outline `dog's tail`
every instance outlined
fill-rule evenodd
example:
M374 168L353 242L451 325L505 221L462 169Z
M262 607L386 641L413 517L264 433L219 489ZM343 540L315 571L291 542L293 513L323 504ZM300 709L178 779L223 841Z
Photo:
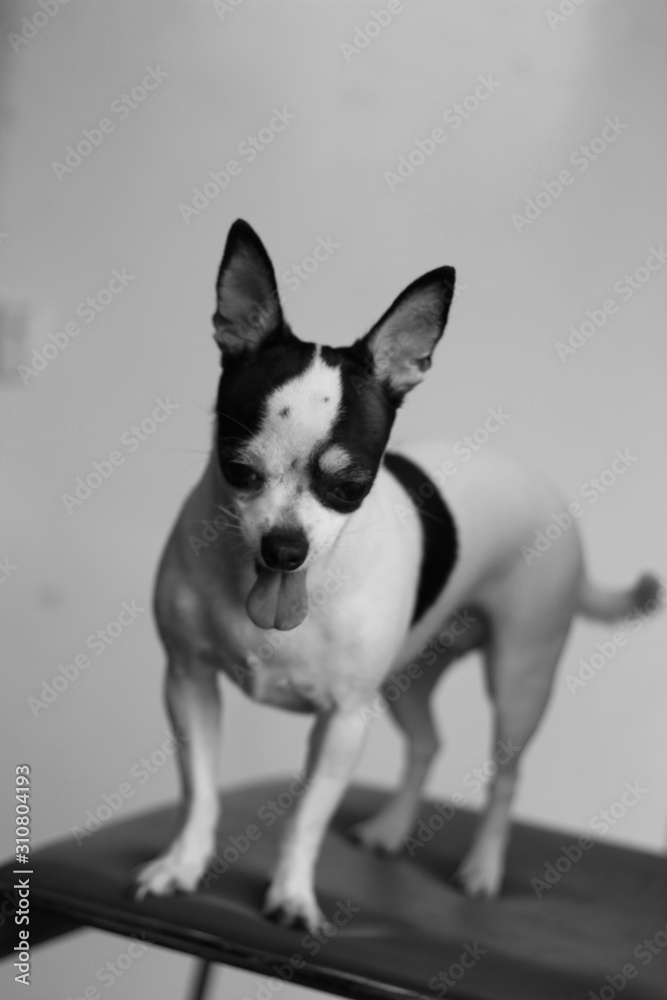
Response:
M664 589L658 580L651 574L643 574L632 588L624 590L612 590L601 587L584 579L580 594L578 611L586 617L610 622L622 617L636 608L641 609L650 602L665 602ZM646 608L647 613L657 610Z

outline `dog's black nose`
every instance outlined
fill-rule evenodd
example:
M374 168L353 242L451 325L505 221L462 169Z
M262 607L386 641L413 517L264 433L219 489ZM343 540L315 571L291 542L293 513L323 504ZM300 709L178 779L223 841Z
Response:
M261 546L261 555L267 567L274 570L285 571L295 570L302 564L308 553L309 544L305 533L299 529L276 529L263 536Z

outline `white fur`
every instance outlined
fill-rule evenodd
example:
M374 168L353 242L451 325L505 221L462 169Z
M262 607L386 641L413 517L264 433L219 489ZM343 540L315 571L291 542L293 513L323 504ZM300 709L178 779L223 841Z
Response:
M327 451L323 453L320 459L320 466L325 473L332 474L342 471L351 464L351 458L347 451L339 444L333 444Z
M366 844L388 850L399 848L414 823L420 792L438 743L427 702L443 667L484 634L481 623L428 665L421 657L425 644L465 609L480 609L491 630L485 653L488 688L493 703L495 739L521 748L500 766L490 787L488 805L459 874L468 893L492 895L500 889L509 828L509 812L521 754L544 712L558 659L585 583L581 551L575 523L529 567L521 552L565 505L557 490L536 473L484 453L447 480L439 471L452 453L448 446L418 444L403 450L437 483L441 482L458 531L459 557L444 591L414 628L409 625L421 558L421 524L400 484L383 468L361 509L323 533L336 543L323 545L308 571L308 593L317 597L305 622L291 632L266 632L254 626L245 613L245 598L255 578L251 554L239 547L236 533L222 534L217 544L195 553L187 541L193 526L229 500L214 459L186 504L165 553L156 594L157 619L169 656L167 693L172 719L188 737L182 757L189 808L183 829L171 849L139 874L139 892L162 893L193 886L211 854L216 821L215 752L217 745L215 674L220 668L257 700L298 711L311 709L317 716L308 754L308 787L291 814L266 906L284 924L303 921L313 930L324 922L314 895L314 868L322 838L361 751L374 705L389 672L417 662L423 672L390 708L408 740L406 767L399 789L378 816L356 829L356 836ZM331 393L331 407L280 442L267 423L260 435L266 453L279 454L288 465L295 446L313 449L324 434L340 397L334 397L335 377L317 361L300 380L312 404L325 391ZM293 383L271 400L271 420L281 405L299 406ZM300 515L306 519L307 503L294 492ZM256 655L268 643L274 650L269 659ZM328 523L322 507L311 516Z
M572 618L578 608L610 615L653 591L655 582L646 577L638 588L618 597L586 584L575 522L530 566L521 553L566 505L555 489L535 473L482 453L452 478L443 474L452 450L443 445L416 444L404 450L442 490L457 527L458 557L443 591L413 628L411 622L422 557L422 533L419 517L399 482L382 467L362 507L347 517L326 508L309 490L309 464L326 443L342 404L341 370L324 364L319 348L306 372L277 388L265 402L261 426L242 456L263 478L256 491L233 491L226 485L215 455L182 511L166 549L158 577L155 603L158 625L168 654L167 705L179 739L185 805L183 827L169 850L139 872L138 895L194 888L213 852L217 819L216 765L219 725L217 674L221 669L257 701L316 714L307 756L307 788L291 811L265 908L283 924L317 930L325 923L313 890L315 865L325 831L350 779L378 699L391 671L405 671L401 697L387 702L409 745L401 786L378 816L360 825L354 834L369 847L399 849L415 822L421 790L438 743L428 699L444 666L467 649L483 644L488 691L493 705L496 744L515 748L501 760L489 790L488 805L459 873L468 894L495 895L501 884L519 758L541 718ZM377 380L401 395L422 380L444 326L454 281L453 269L439 268L410 285L366 338ZM230 232L219 285L216 336L225 355L252 351L282 322L272 270L257 236L239 220ZM246 600L257 579L255 566L263 534L275 526L302 527L311 545L305 568L311 612L299 627L285 633L258 629L246 614ZM195 529L234 503L239 515L213 544L192 545ZM326 470L344 469L345 451L336 445L322 456ZM441 645L426 658L427 645L444 630L457 637L456 645Z
M245 446L243 456L263 477L264 485L260 493L255 496L237 498L236 503L240 516L240 526L254 553L259 553L262 535L281 523L303 528L309 540L309 553L303 567L308 567L330 548L345 523L345 516L323 506L309 491L309 465L314 454L325 443L340 412L342 397L340 370L322 362L318 348L312 363L302 374L284 383L266 399L260 430ZM333 461L334 449L329 449L329 462Z

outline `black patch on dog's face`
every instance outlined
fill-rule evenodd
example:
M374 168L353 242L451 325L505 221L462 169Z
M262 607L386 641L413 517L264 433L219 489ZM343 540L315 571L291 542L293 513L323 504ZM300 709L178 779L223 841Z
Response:
M340 414L332 429L329 444L340 445L351 457L355 466L369 474L369 488L375 478L387 444L396 414L396 408L376 378L369 374L369 363L364 351L354 347L339 348L323 347L320 353L326 364L340 369L342 392L342 404Z
M331 429L314 454L302 457L309 462L308 488L323 506L344 514L351 513L359 507L372 487L393 425L396 409L388 394L373 375L368 356L361 346L343 348L321 347L320 356L324 364L338 371L341 388L341 403ZM265 403L275 390L306 372L314 360L317 345L300 341L285 325L281 330L268 337L257 350L226 359L219 385L216 408L217 418L217 451L221 467L227 466L258 433L266 412ZM326 470L326 454L333 446L337 446L350 460L334 471ZM281 424L291 416L288 406L278 412Z
M286 325L282 330L270 336L257 351L245 353L225 360L216 402L218 451L222 455L241 447L257 433L263 416L263 404L272 392L287 381L302 374L312 362L315 352L315 344L300 341Z

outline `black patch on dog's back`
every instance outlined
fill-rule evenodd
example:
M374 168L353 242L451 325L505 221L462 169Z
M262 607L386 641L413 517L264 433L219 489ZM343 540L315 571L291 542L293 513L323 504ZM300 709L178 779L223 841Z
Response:
M422 528L422 561L411 625L415 624L434 603L442 591L456 562L458 551L458 543L455 523L449 510L436 487L426 473L410 460L395 453L385 453L384 465L405 489L419 514Z

